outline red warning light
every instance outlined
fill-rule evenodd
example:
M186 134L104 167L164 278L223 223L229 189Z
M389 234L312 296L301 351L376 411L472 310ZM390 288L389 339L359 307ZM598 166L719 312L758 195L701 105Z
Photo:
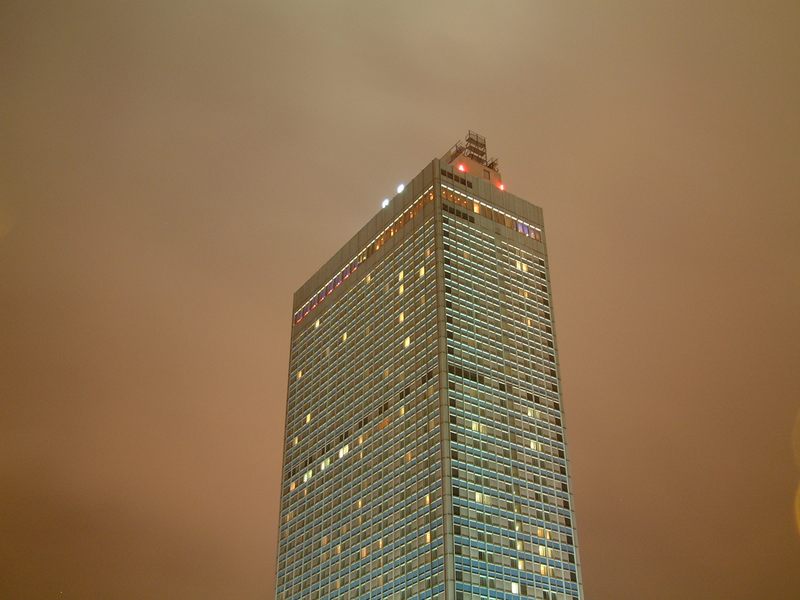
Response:
M466 172L466 168L464 164L458 164L457 166L457 170L461 172Z
M501 182L498 186L498 187L501 191L505 191L505 185L502 183Z

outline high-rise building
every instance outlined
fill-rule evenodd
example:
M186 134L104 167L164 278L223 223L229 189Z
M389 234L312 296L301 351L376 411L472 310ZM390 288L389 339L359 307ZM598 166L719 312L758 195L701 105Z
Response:
M465 140L428 165L403 188L294 295L278 552L277 599L392 598L576 600L582 595L567 457L542 210L506 191L496 161L487 159L485 139L471 131Z

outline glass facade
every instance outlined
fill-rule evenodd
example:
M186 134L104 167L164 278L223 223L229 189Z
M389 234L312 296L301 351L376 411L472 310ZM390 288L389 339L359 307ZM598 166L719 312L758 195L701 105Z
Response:
M401 203L399 215L363 238L370 241L319 275L319 289L297 299L293 319L282 488L276 598L459 598L534 598L542 600L572 600L582 598L569 484L547 265L541 223L515 213L481 183L435 160L426 170L431 185L416 185L422 193L392 200Z

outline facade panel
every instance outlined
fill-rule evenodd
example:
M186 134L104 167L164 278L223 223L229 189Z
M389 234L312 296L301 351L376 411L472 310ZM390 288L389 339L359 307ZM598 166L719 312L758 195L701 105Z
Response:
M456 587L456 598L580 598L578 574L552 319L546 257L540 240L541 224L529 224L500 213L471 194L444 184L442 189L448 390ZM538 235L526 233L530 226L537 227Z

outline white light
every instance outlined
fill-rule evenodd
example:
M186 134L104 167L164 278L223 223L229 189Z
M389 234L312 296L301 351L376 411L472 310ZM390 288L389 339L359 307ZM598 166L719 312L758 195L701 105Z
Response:
M382 201L381 206L382 208L386 208L389 204L389 202L390 202L388 198L386 198Z
M401 183L401 184L397 186L397 192L398 194L403 192L404 188L404 184Z

